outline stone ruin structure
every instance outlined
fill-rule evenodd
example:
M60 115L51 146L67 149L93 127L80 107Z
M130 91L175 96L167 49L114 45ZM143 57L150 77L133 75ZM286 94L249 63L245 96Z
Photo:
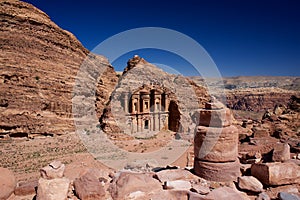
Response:
M128 121L130 124L131 133L147 131L159 131L163 129L168 129L168 124L169 110L168 112L169 105L169 101L170 101L168 93L160 86L155 84L151 84L150 86L144 86L132 93L134 94L125 93L123 97L123 107L128 119Z
M240 166L238 158L238 129L232 125L232 119L233 117L230 110L220 103L215 101L215 102L206 103L205 108L199 111L200 118L199 122L199 126L197 126L194 141L194 170L197 175L207 180L222 182L231 181L236 180L239 175L240 177Z
M125 134L130 136L145 137L151 136L161 130L168 130L176 132L185 133L189 132L188 136L192 136L195 124L190 117L206 99L208 92L201 87L194 86L191 81L185 77L178 75L169 74L158 68L154 65L137 56L128 61L128 65L119 80L114 92L112 93L111 98L99 120L102 129L105 133L110 135Z

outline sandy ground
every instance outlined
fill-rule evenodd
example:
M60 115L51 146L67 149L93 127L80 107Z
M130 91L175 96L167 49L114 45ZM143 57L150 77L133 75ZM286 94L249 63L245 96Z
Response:
M39 178L39 169L47 165L54 160L59 160L66 164L66 176L72 179L79 176L82 169L87 168L96 168L108 171L112 171L114 170L104 165L98 161L88 152L78 136L74 132L74 134L50 137L35 137L34 139L20 138L15 138L11 140L0 140L0 166L11 169L14 173L18 181L25 181ZM161 132L154 137L147 139L116 140L115 139L114 143L125 150L132 152L137 152L141 153L154 151L164 146L174 137L174 132ZM175 165L184 167L187 162L187 152L173 164Z

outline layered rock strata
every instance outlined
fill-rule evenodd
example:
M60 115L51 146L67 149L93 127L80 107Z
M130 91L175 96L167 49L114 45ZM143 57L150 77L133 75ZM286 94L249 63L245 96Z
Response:
M247 88L249 89L229 90L226 91L227 95L227 106L231 109L235 110L252 111L257 112L264 111L268 109L272 109L277 105L286 105L289 101L292 95L299 95L300 91L294 91L277 88Z
M4 0L0 2L0 47L0 70L0 138L9 136L14 137L19 137L35 135L43 135L66 134L74 131L72 108L73 88L77 72L85 59L89 60L92 65L103 68L105 72L95 80L95 84L97 84L96 95L94 94L95 103L97 115L101 116L104 105L108 100L111 92L117 81L116 73L107 60L107 59L101 56L93 55L87 56L89 53L76 38L74 35L67 31L62 29L52 22L48 15L31 5L27 3L15 0Z

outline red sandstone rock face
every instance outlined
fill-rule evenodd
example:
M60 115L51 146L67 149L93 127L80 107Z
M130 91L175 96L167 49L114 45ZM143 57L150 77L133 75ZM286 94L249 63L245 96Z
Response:
M252 76L246 77L241 76L237 77L223 77L223 81L217 80L211 80L216 87L221 89L225 89L227 96L227 106L232 109L236 110L253 111L263 111L267 109L273 109L276 104L280 104L285 105L290 99L291 95L295 95L300 93L300 81L299 77L280 77L278 76L274 77ZM199 77L189 77L199 85L206 86L205 79Z
M202 108L206 105L204 104L210 100L210 97L205 87L203 87L197 84L192 80L188 78L187 79L188 81L194 90L196 95L198 98L199 106Z
M81 44L71 33L58 27L46 14L29 4L15 0L5 0L0 2L0 12L1 18L0 29L1 33L0 38L0 48L1 59L0 66L1 70L0 75L0 135L21 136L27 136L31 134L65 134L74 130L72 118L72 94L74 82L78 70L81 64L89 52ZM117 79L116 75L113 69L105 58L99 56L95 56L95 64L106 66L107 70L103 75L101 84L98 84L97 99L95 103L97 107L97 112L101 115L104 103L107 101Z

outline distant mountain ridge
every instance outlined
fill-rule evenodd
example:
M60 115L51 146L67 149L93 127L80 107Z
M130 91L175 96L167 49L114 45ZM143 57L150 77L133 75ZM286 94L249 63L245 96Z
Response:
M287 105L292 95L296 95L296 96L300 94L300 77L280 76L279 77L273 76L239 76L237 77L225 77L221 80L213 79L209 79L210 83L214 85L217 88L221 89L225 89L226 94L227 98L227 106L234 110L250 111L259 112L274 108L277 105ZM203 78L194 76L195 77L190 77L193 81L200 85L206 85Z
M230 90L235 89L256 88L267 88L271 87L280 88L288 90L300 91L300 77L286 76L238 76L236 77L224 77L222 78L224 86L224 88ZM198 84L201 85L205 85L205 83L202 77L196 76L189 77ZM218 79L214 84L222 86L222 84Z

